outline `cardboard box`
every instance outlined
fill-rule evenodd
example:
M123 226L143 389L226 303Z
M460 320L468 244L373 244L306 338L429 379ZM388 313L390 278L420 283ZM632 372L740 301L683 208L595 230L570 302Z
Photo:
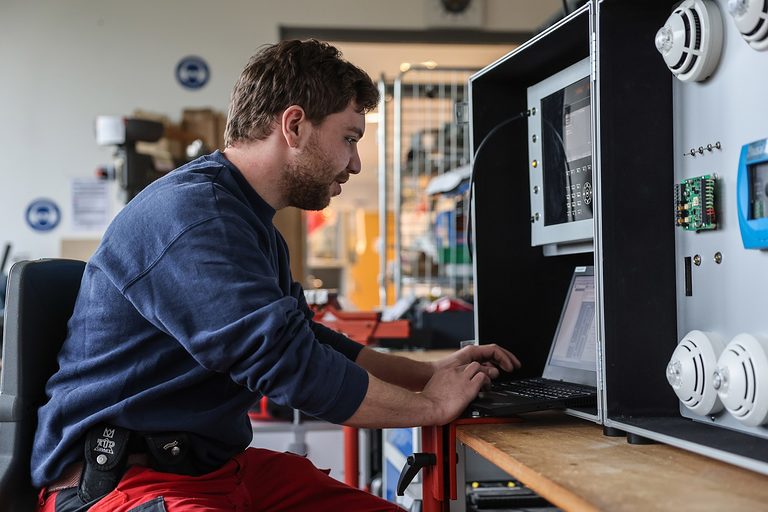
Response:
M184 109L182 116L181 126L183 130L192 134L201 139L209 151L217 149L223 149L223 134L225 126L226 116L222 113L216 111L210 108L205 108L201 109Z

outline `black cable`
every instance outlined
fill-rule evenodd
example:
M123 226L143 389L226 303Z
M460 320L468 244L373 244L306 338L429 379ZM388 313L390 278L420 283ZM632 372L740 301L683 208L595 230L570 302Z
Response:
M564 12L564 16L568 16L569 15L569 11L567 3L567 0L562 0L563 10Z
M493 135L494 135L502 128L520 119L528 117L531 111L523 111L515 115L502 121L493 127L484 137L475 151L470 176L469 191L467 214L466 242L470 257L473 258L472 245L472 200L475 178L475 169L480 152Z

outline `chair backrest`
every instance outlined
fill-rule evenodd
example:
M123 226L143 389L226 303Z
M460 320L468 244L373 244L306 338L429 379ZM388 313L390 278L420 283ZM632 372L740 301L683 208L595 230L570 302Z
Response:
M57 355L67 334L67 323L72 314L85 266L85 262L62 259L31 260L15 263L9 273L6 300L2 365L0 376L0 512L34 510L35 494L30 478L30 461L32 444L37 422L37 410L46 400L45 385L50 376L57 370Z

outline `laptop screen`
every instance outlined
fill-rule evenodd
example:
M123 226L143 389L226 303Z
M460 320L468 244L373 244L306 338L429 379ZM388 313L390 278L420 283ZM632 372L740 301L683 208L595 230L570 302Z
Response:
M595 306L595 286L593 268L589 267L577 267L572 278L544 372L543 377L596 386L597 348Z

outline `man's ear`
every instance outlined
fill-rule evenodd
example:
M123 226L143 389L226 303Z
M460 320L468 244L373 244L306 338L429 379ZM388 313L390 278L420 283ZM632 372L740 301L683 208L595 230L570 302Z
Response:
M308 135L308 126L309 122L303 108L297 105L291 105L283 113L281 119L281 128L283 136L288 146L292 148L296 148L300 147Z

